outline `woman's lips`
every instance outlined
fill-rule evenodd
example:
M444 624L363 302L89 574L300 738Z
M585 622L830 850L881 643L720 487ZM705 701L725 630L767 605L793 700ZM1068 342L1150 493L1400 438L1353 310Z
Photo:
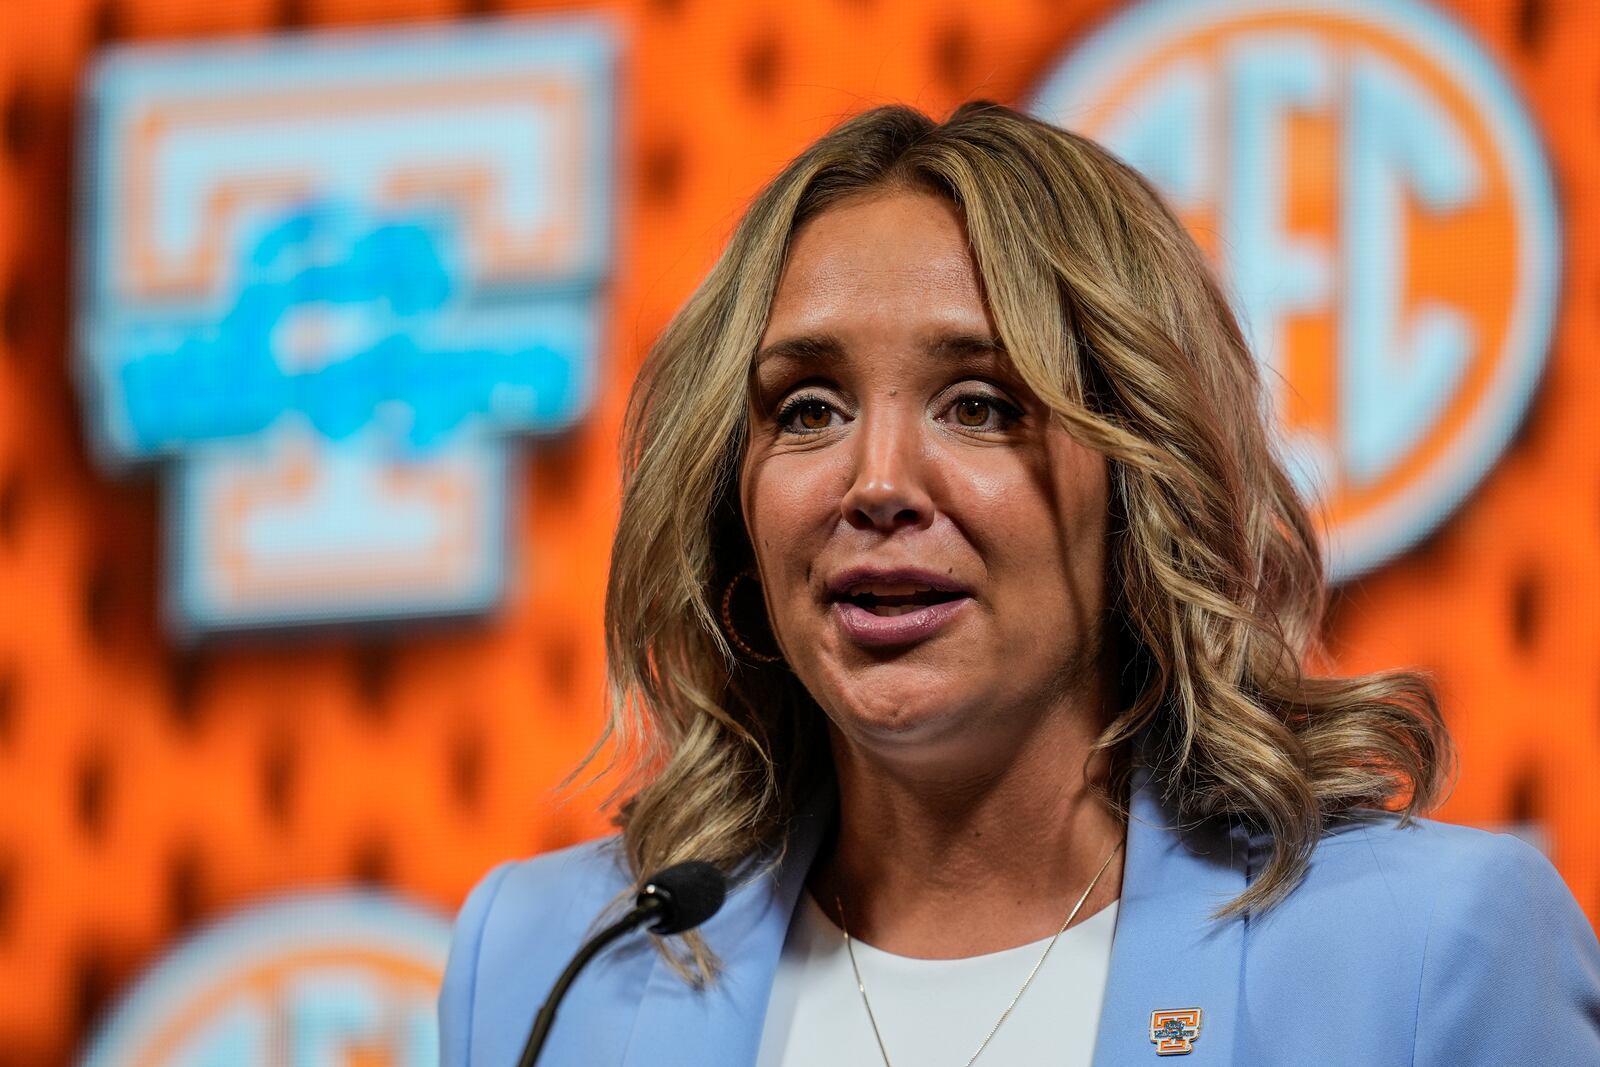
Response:
M913 643L930 637L944 628L961 612L971 597L964 596L925 605L893 609L898 613L880 614L849 600L833 600L831 611L846 635L860 645L871 647L888 647Z

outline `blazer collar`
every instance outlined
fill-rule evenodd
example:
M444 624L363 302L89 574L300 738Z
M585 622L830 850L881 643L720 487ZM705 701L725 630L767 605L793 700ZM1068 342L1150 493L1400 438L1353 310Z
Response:
M1130 1067L1158 1062L1151 1034L1153 1011L1200 1008L1200 1028L1185 1066L1224 1065L1232 1061L1244 950L1244 919L1213 920L1210 913L1246 889L1249 877L1247 840L1241 830L1218 818L1180 829L1176 812L1163 798L1147 767L1134 774L1122 885L1110 965L1093 1060L1095 1067Z
M1243 834L1218 820L1179 830L1175 812L1163 801L1148 769L1140 767L1133 777L1123 879L1110 967L1096 1041L1095 1067L1142 1067L1158 1062L1150 1030L1153 1010L1200 1008L1201 1026L1186 1065L1228 1064L1233 1047L1243 952L1244 919L1212 920L1209 913L1247 888L1249 852ZM817 797L796 819L780 861L738 887L703 932L724 965L719 980L703 992L692 989L658 957L647 982L623 1067L700 1067L705 1064L754 1065L773 979L794 908L833 816L832 797Z

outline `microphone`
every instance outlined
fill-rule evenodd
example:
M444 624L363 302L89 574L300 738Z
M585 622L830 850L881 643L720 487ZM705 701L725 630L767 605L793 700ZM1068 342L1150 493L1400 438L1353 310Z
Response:
M649 877L637 896L634 908L621 918L598 933L582 946L558 978L536 1017L517 1067L533 1067L549 1033L559 1004L582 968L606 946L623 935L653 920L648 930L659 935L671 935L686 932L711 918L724 903L727 889L726 878L716 866L702 861L687 861L666 868Z

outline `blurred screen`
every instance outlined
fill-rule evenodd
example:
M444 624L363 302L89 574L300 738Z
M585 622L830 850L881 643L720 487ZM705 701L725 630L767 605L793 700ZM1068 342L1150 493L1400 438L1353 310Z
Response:
M1259 360L1283 454L1323 525L1333 586L1326 671L1415 666L1433 674L1462 755L1459 785L1437 817L1521 834L1549 854L1592 919L1600 915L1600 708L1600 408L1590 229L1577 227L1600 191L1592 106L1600 89L1600 7L1557 3L995 0L979 7L884 0L793 5L655 0L589 6L490 0L11 0L0 13L0 591L0 783L0 1065L437 1064L434 1003L455 908L492 865L607 832L602 787L561 784L597 738L605 712L601 612L618 492L617 437L630 383L652 341L706 272L753 193L812 139L863 107L904 101L940 118L969 98L997 99L1104 142L1162 190L1216 266Z

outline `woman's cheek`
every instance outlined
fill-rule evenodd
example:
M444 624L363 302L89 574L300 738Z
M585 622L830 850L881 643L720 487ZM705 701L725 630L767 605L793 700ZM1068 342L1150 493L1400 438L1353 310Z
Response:
M766 524L771 530L773 517L781 524L785 538L798 533L830 529L838 517L841 499L849 483L843 476L841 457L832 450L806 452L772 457L762 470L758 497L770 516Z
M822 549L826 505L820 494L812 466L794 461L803 457L777 455L758 465L751 473L746 495L747 526L757 558L771 615L778 626L790 637L811 597L808 585L812 563Z

